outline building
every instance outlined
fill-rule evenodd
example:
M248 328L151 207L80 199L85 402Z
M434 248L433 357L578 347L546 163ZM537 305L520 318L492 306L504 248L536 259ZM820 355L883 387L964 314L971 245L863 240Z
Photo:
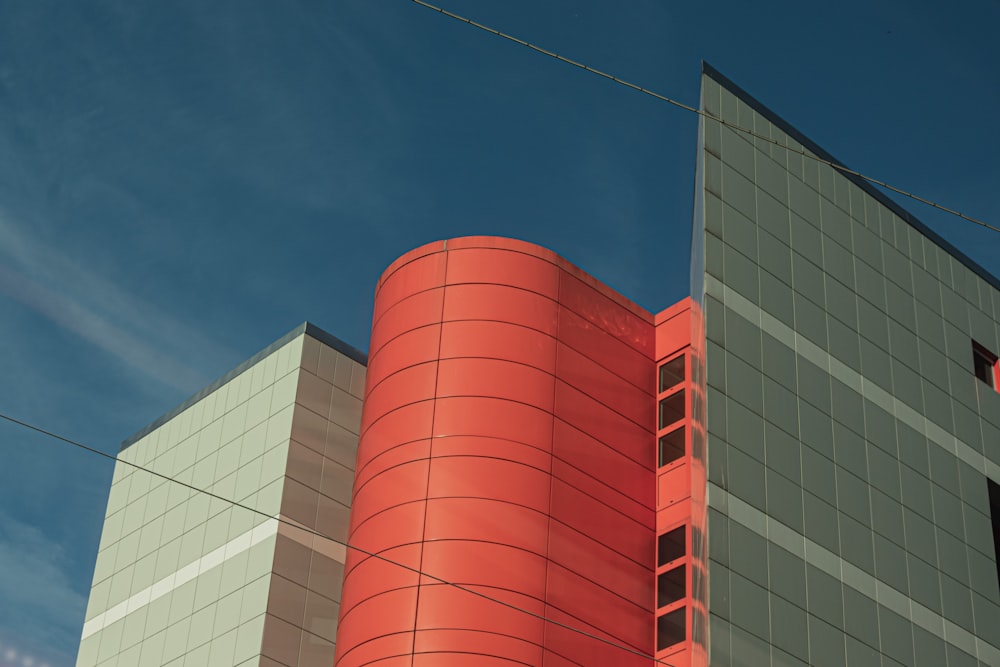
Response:
M712 68L704 66L702 96L702 117L696 173L691 298L653 315L549 251L521 241L477 237L433 243L409 252L389 267L377 286L369 358L312 327L300 328L126 444L122 458L263 511L263 516L139 472L116 468L79 665L373 665L633 665L792 666L1000 665L1000 503L1000 282L863 180L836 169L834 159Z
M976 366L996 366L999 282L865 182L757 139L751 142L715 122L704 121L700 130L692 291L704 307L706 334L710 652L713 664L1000 665L1000 602L994 541L1000 515L990 510L989 480L1000 481L1000 401L995 380ZM718 73L706 68L702 95L705 111L833 161L830 157Z
M365 355L309 325L302 325L124 443L118 458L164 476L158 477L121 462L116 464L77 665L232 665L331 664L345 548L339 543L316 538L312 530L345 542L365 371ZM269 517L279 516L309 529L303 530Z

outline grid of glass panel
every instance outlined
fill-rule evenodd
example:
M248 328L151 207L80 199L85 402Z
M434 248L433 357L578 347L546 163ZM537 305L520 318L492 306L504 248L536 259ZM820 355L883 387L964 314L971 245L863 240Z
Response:
M273 515L279 509L301 341L282 348L121 452L121 458L221 496L237 500ZM86 619L90 621L146 591L265 521L264 517L119 463L115 470ZM259 655L274 544L272 537L177 587L82 640L78 660L80 666L116 661L128 664L168 664L187 655L218 659L236 664Z
M329 667L333 661L347 538L349 510L353 483L365 372L365 367L307 336L303 344L302 366L299 373L281 508L282 516L332 539L321 539L305 531L281 528L277 537L267 616L264 631L262 654L282 664L304 667Z
M271 626L278 618L275 594L293 567L280 556L285 537L268 517L288 513L289 479L303 476L298 439L315 444L316 422L302 419L307 397L302 385L318 370L321 348L333 362L330 379L334 383L338 354L348 379L341 392L352 397L339 414L330 403L324 414L318 486L343 501L342 482L354 473L334 471L356 446L361 398L349 394L363 385L363 367L307 336L299 336L214 390L125 449L120 458L262 512L256 513L121 463L116 465L77 665L108 665L257 664L270 645L277 645ZM328 643L331 660L336 600L324 605L313 602L299 618L298 628L307 627ZM331 439L334 417L355 428ZM296 637L296 653L306 654L308 642ZM328 584L319 589L339 599L339 589ZM333 619L325 625L309 622L320 614ZM336 566L328 566L327 574L337 574ZM291 664L330 664L309 661Z
M712 664L986 665L1000 656L1000 599L984 472L1000 470L1000 399L992 388L976 379L970 343L998 350L1000 295L995 288L868 193L831 168L705 120L703 145L705 282L703 301L707 338L710 593ZM802 147L733 93L706 76L703 93L706 110L794 147Z

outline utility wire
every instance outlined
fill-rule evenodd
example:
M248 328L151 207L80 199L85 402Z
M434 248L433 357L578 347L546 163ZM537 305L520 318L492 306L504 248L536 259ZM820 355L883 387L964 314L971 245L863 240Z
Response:
M0 418L22 427L110 460L128 465L135 469L144 471L154 476L251 512L274 520L297 529L400 568L505 607L613 647L653 661L665 667L676 667L670 663L628 646L623 645L496 598L462 585L388 558L378 553L369 551L324 534L293 521L269 514L263 511L197 487L146 467L112 455L90 446L0 412Z
M802 149L790 146L732 122L725 120L707 112L574 60L568 58L495 29L421 0L410 0L416 4L537 52L662 101L758 139L772 144L788 151L819 162L847 175L851 175L944 212L994 231L1000 232L1000 228L887 183L846 167L840 163L825 159Z

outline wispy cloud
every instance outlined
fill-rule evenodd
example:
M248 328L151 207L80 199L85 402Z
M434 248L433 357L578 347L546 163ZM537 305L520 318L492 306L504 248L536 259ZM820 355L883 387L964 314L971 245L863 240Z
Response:
M0 580L0 640L3 644L0 657L9 652L25 657L36 657L36 666L47 660L52 666L69 664L68 656L58 651L66 636L78 632L77 619L82 617L86 604L86 597L74 589L64 566L67 562L67 555L62 545L49 539L37 527L21 522L0 510L0 570L4 575Z
M137 299L124 288L104 278L96 271L60 252L37 242L0 212L0 293L22 304L62 328L118 359L131 369L172 388L187 392L206 382L209 378L176 358L169 351L178 349L177 341L184 341L185 345L227 358L237 356L200 332L153 306Z

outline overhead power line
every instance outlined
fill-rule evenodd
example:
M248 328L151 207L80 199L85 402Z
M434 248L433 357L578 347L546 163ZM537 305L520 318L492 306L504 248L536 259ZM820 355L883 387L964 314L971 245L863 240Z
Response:
M67 437L0 412L0 418L9 422L109 460L127 465L137 470L141 470L159 478L248 511L268 518L373 558L480 598L594 640L614 648L651 660L664 667L676 667L670 663L628 646L613 641L499 599L408 565L395 561L380 554L358 547L292 521L268 513L179 480L173 477L115 456Z
M516 37L421 0L410 0L414 3L534 51L636 91L707 119L714 121L735 131L740 132L833 168L842 173L856 177L944 212L994 231L1000 232L1000 228L986 222L859 172L834 161L828 160L802 149L788 145L700 109L566 57Z

